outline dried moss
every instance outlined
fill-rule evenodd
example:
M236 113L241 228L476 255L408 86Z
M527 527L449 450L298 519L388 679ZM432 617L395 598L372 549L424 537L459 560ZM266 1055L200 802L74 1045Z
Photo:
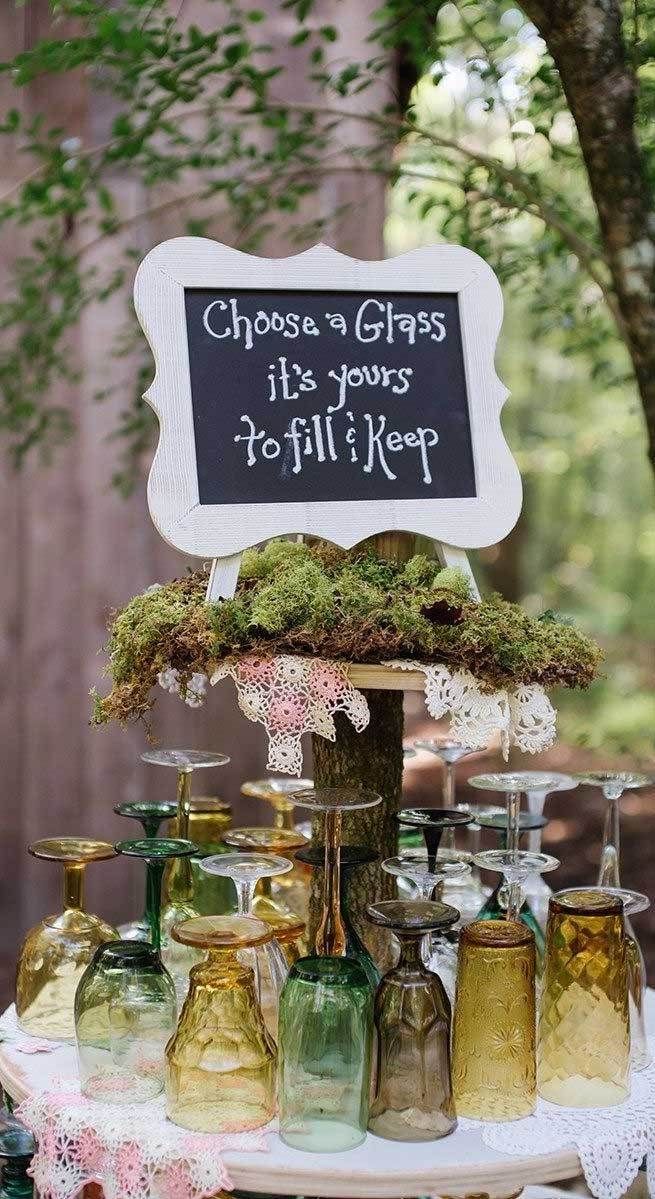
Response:
M93 723L143 717L153 705L158 673L170 665L179 671L182 684L195 672L210 673L220 659L246 651L311 654L352 661L377 662L402 655L470 670L480 682L492 688L536 682L546 685L585 686L596 676L601 656L599 648L576 629L546 613L540 620L529 617L520 607L495 596L478 603L471 600L466 576L419 554L403 565L377 558L370 552L346 552L329 545L273 541L262 549L244 553L236 597L210 606L204 602L207 578L201 571L136 596L111 618L107 670L113 685L107 697L94 696Z

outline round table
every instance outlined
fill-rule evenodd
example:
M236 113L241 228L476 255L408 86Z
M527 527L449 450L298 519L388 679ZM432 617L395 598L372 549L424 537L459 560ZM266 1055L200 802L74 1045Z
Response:
M347 1197L374 1197L396 1199L429 1195L505 1199L528 1185L552 1183L581 1175L579 1157L574 1148L532 1157L505 1156L485 1146L478 1132L457 1129L452 1135L435 1142L413 1144L388 1141L369 1134L361 1147L337 1154L308 1154L285 1146L273 1130L269 1135L270 1153L225 1152L224 1158L236 1190L278 1194ZM56 1088L56 1080L78 1077L75 1046L58 1042L53 1052L26 1054L19 1049L20 1041L8 1039L0 1044L0 1083L17 1104L28 1095ZM655 992L649 990L646 1001L648 1027L655 1028Z

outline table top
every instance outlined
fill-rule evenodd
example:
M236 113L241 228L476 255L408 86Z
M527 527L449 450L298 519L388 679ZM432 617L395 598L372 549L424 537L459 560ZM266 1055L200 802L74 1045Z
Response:
M582 1171L575 1148L531 1157L506 1156L486 1146L477 1131L458 1129L439 1141L420 1143L394 1142L368 1134L365 1143L350 1151L332 1154L312 1154L284 1146L276 1132L269 1133L270 1153L225 1152L224 1158L235 1189L281 1195L318 1195L325 1197L396 1199L433 1194L459 1199L486 1196L490 1199L508 1199L527 1185L551 1183L578 1176ZM53 1052L28 1054L20 1051L17 1043L10 1040L0 1043L0 1083L17 1103L30 1094L55 1087L55 1080L77 1077L75 1046L58 1042ZM655 992L649 991L646 997L646 1017L650 1029L655 1028Z

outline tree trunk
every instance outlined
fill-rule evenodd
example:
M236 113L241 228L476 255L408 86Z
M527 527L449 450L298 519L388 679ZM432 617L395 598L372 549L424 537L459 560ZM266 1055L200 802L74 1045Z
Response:
M358 810L343 817L343 843L363 845L376 849L381 859L397 853L398 828L393 816L400 805L403 764L403 692L372 690L365 692L370 711L370 723L363 732L357 733L345 715L338 712L335 718L337 738L333 743L319 736L313 737L314 779L316 787L349 786L371 790L383 795L382 804L373 808ZM381 898L391 898L395 893L394 879L382 871L378 864L354 870L348 891L349 909L358 931L379 962L385 958L388 938L379 936L365 918L366 905ZM310 931L315 930L321 910L320 889L324 872L318 870L314 875L310 911ZM314 840L323 840L322 823L319 819L313 831Z
M651 462L655 468L655 224L645 163L635 132L636 75L626 53L622 27L622 6L619 0L523 0L523 9L538 28L556 64L570 109L576 124L593 198L599 214L600 231L619 307L622 334L631 357L645 413Z

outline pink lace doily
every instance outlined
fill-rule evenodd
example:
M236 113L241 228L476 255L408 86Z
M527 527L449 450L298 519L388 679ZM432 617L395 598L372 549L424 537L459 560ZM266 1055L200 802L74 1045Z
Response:
M212 685L229 676L235 682L240 710L248 719L265 727L269 744L267 769L300 776L303 764L301 738L304 733L316 733L334 742L335 738L334 712L344 711L358 732L366 727L371 717L365 696L350 683L347 663L288 655L270 657L251 655L224 661L210 677L195 673L183 688L177 671L169 668L158 675L161 687L182 697L193 708L204 701L208 682ZM449 716L451 735L464 744L483 749L498 732L505 757L513 744L524 752L537 753L547 748L556 738L556 713L541 685L521 685L513 692L483 690L470 671L450 671L443 665L426 665L413 661L396 660L383 664L393 669L423 672L425 679L425 701L428 712L436 721Z
M25 1099L16 1112L36 1137L38 1147L30 1168L40 1199L74 1199L89 1182L101 1184L106 1199L207 1199L232 1186L222 1155L227 1150L266 1151L268 1146L265 1132L215 1135L189 1133L166 1120L164 1096L147 1103L119 1106L88 1100L81 1095L78 1083L67 1080L55 1091L46 1091Z

